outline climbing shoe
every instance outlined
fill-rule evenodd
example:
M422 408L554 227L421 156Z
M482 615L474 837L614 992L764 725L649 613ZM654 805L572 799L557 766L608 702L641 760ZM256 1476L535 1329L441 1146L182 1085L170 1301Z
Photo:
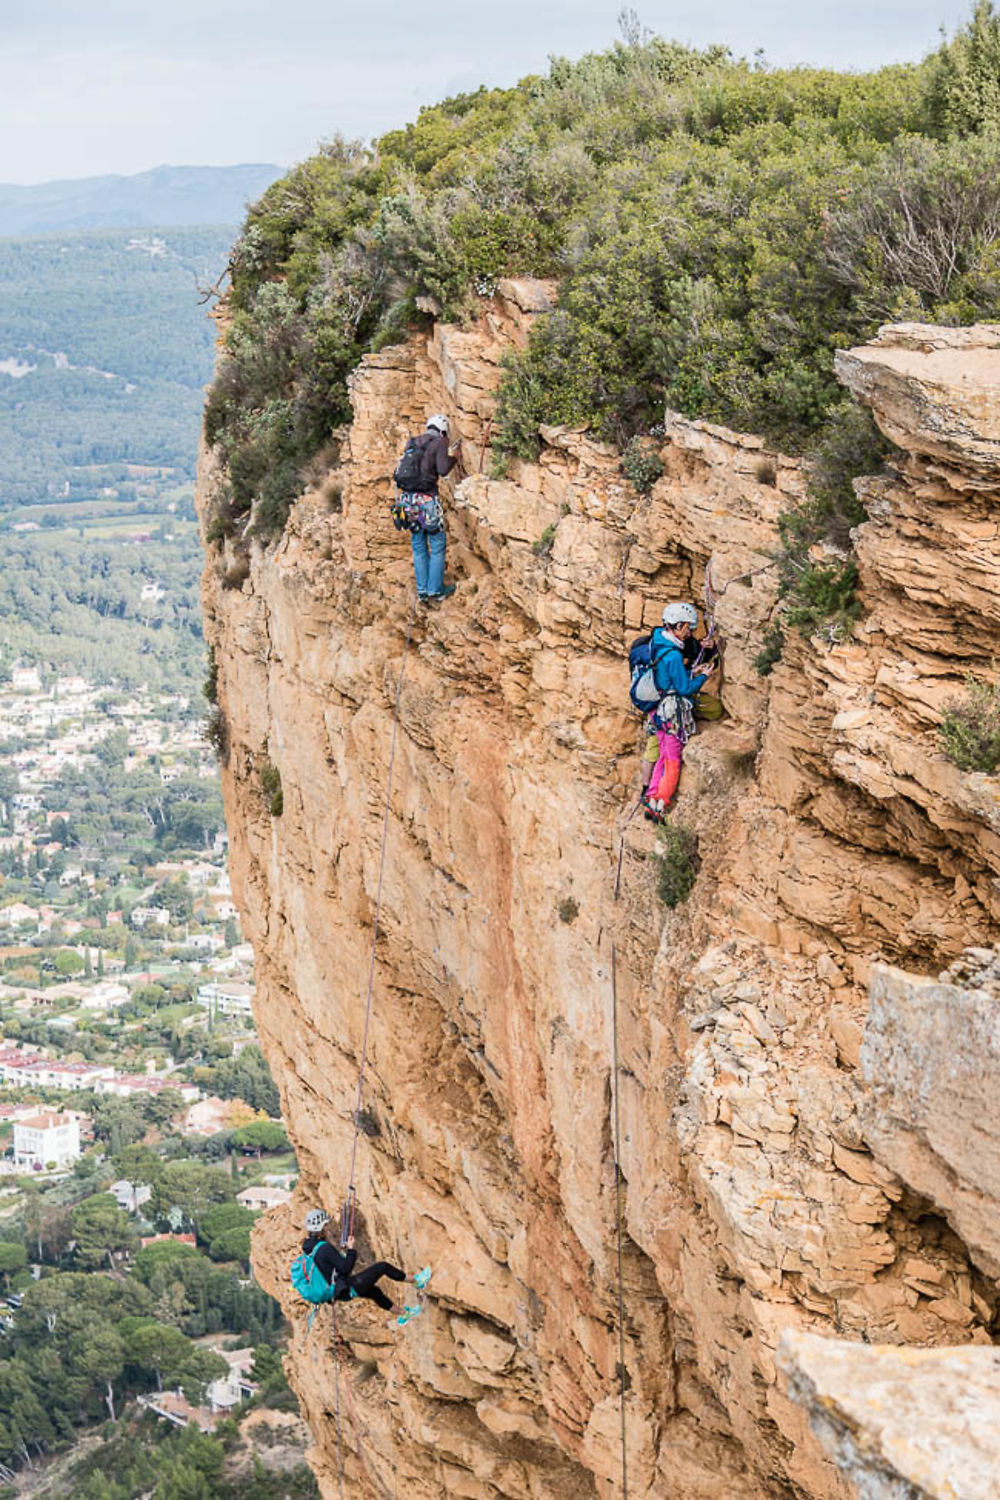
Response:
M646 820L657 824L662 823L666 809L661 801L649 798L648 794L642 793L641 802Z
M396 1319L396 1323L400 1326L404 1326L413 1318L420 1315L423 1310L421 1306L405 1305L403 1311Z
M456 590L456 585L448 585L443 587L440 593L430 593L426 596L427 602L433 602L442 600L455 594Z
M427 1266L414 1274L413 1281L417 1288L422 1291L426 1288L431 1276L431 1268Z

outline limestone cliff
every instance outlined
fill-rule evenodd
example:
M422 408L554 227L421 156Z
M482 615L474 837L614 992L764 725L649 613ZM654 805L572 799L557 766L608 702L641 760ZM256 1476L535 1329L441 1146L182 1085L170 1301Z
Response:
M997 653L1000 330L893 329L843 358L841 373L899 447L888 474L865 484L870 519L857 536L864 612L851 642L830 646L793 637L770 679L752 666L776 607L775 519L804 489L800 466L749 437L669 416L662 441L663 475L646 498L631 489L614 452L573 431L547 428L540 460L489 478L489 421L501 356L548 303L544 285L506 282L467 331L448 326L367 359L353 380L354 421L322 486L298 501L282 539L234 569L233 542L209 549L204 599L228 740L224 778L236 896L258 956L258 1022L303 1172L293 1206L264 1219L255 1237L255 1267L296 1325L288 1367L316 1440L312 1457L325 1497L339 1494L329 1312L310 1333L285 1284L307 1206L336 1208L345 1193L396 692L413 598L408 544L390 525L388 477L406 435L442 409L461 438L464 475L447 497L455 598L415 616L400 699L357 1185L367 1250L435 1269L424 1315L399 1331L372 1307L342 1313L345 1494L552 1499L620 1494L615 1173L611 1116L612 950L616 960L626 1226L624 1272L629 1494L710 1500L851 1496L856 1482L811 1429L802 1386L778 1370L778 1340L822 1334L884 1346L990 1344L996 1306L995 1109L988 1086L996 997L959 955L997 937L1000 812L995 779L961 773L940 754L936 730L942 704ZM635 816L638 727L626 710L625 644L673 596L701 598L707 569L726 646L726 722L707 726L688 747L677 818L698 832L702 865L692 898L671 912L656 897L655 831ZM272 817L261 776L280 770L284 812ZM207 517L219 480L206 453L199 486ZM947 1115L954 1093L967 1094L969 1118Z

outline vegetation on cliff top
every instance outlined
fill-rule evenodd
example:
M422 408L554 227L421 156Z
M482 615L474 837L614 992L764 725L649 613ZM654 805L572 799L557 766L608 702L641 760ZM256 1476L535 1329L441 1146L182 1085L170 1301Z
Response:
M788 449L808 450L843 398L832 373L833 350L866 339L885 319L908 318L953 323L997 316L1000 299L1000 85L1000 22L988 0L979 0L969 26L922 63L860 75L809 69L777 70L714 47L700 52L644 35L627 19L624 39L604 54L553 61L547 77L528 77L511 90L481 90L421 111L417 122L383 137L373 149L337 139L274 185L251 210L232 259L231 326L206 413L206 431L228 463L230 520L251 512L258 535L280 531L305 466L349 415L347 378L364 353L393 341L431 313L461 321L507 273L558 278L559 310L538 320L526 351L511 356L500 396L493 446L502 455L534 455L540 421L583 424L623 445L661 419L664 406L765 434ZM834 506L833 530L842 529L843 506Z

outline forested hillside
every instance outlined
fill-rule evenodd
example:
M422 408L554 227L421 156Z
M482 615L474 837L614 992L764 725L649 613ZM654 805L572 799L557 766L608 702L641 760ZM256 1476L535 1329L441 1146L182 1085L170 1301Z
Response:
M115 231L0 241L0 509L59 498L146 498L193 477L203 387L212 375L214 329L197 290L214 282L225 267L233 229L222 227L160 231ZM141 473L149 467L171 471L166 474Z
M169 519L148 522L149 534L141 543L130 539L137 523L116 534L113 521L85 528L67 521L34 534L4 537L5 566L0 577L0 678L19 660L80 673L93 682L192 691L204 676L204 651L198 590L199 540L194 523ZM144 587L156 597L142 597Z

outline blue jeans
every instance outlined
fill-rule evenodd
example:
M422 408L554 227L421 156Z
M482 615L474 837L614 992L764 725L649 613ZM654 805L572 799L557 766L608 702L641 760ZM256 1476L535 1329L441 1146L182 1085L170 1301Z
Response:
M411 539L415 577L418 594L422 596L440 596L443 588L445 567L446 535L443 529L438 532L427 532L421 531L413 533Z

